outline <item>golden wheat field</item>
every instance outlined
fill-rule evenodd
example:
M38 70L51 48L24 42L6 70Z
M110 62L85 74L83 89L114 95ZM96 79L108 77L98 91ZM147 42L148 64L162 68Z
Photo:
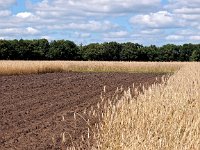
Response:
M163 84L155 84L136 97L132 97L132 93L137 92L137 90L133 91L130 88L128 91L124 91L124 95L120 98L116 97L118 103L114 105L109 102L105 109L105 113L98 115L102 116L103 120L100 125L96 125L94 138L95 138L96 145L93 149L106 150L141 150L145 149L160 150L200 150L200 70L199 63L191 63L184 66L167 80L163 80Z
M90 124L90 120L85 120L88 125L88 134L87 139L82 141L88 144L88 149L101 150L154 150L200 150L200 67L200 63L196 62L185 63L177 62L94 62L58 61L0 61L0 75L24 74L54 72L124 72L139 73L174 73L168 77L163 77L162 83L154 84L147 89L143 88L142 92L133 86L126 90L118 88L112 98L113 99L106 99L101 96L104 111L101 111L100 104L97 104L97 109L90 110L89 113L100 120L101 122L91 127ZM67 149L81 149L81 146L72 146ZM62 141L66 142L67 135L63 133L62 136ZM79 114L74 114L75 119ZM92 145L88 142L93 141ZM117 94L123 92L123 95ZM78 116L84 119L84 116ZM106 92L105 88L102 92Z
M37 73L58 72L66 72L70 71L77 72L127 72L138 73L136 72L145 73L170 73L175 71L179 69L184 65L188 63L176 62L120 62L92 61L0 61L0 74L6 75L19 74L28 74Z

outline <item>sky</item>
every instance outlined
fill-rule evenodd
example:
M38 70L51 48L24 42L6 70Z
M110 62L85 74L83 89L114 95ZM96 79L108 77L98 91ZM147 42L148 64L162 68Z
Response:
M179 45L185 43L200 43L200 0L0 0L0 39L38 39L45 38L49 40L58 40L60 39L71 40L78 44L83 43L83 44L108 42L112 41L121 42L130 42L139 43L145 45L158 45L158 46L170 43Z

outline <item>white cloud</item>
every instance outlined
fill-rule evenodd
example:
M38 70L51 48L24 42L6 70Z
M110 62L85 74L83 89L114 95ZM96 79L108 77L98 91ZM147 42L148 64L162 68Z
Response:
M11 11L7 10L0 10L0 17L7 17L11 15Z
M115 29L118 27L117 25L112 23L109 21L101 21L103 22L97 21L92 20L87 22L81 23L83 22L79 23L77 22L72 23L68 23L61 25L48 25L48 29L70 29L77 30L92 31L98 32L99 31L106 31L110 30Z
M49 41L53 39L51 36L45 35L43 36L40 37L40 38L49 40Z
M21 12L16 14L16 18L20 23L20 20L23 24L24 21L35 22L39 23L41 21L39 17L30 12Z
M133 24L137 24L153 28L169 28L173 27L180 26L179 20L178 22L174 15L166 11L160 11L156 13L152 13L145 15L139 15L133 16L130 20L131 23Z
M166 40L173 40L171 41L176 40L180 40L184 39L184 36L178 35L170 35L166 37Z
M2 34L6 34L4 35L9 34L16 34L20 33L18 29L19 28L3 28L5 29L0 29L0 33Z
M33 34L33 35L38 33L40 32L36 29L31 27L27 27L26 30L28 34Z
M173 13L177 15L177 17L184 19L187 23L189 25L194 22L196 22L200 23L200 1L198 0L181 0L183 1L177 0L171 0L168 6L166 6L167 9L172 11Z
M196 41L200 41L200 35L193 35L195 36L190 36L189 39L192 40Z
M126 31L115 31L117 32L112 32L106 33L105 32L104 37L109 38L120 38L127 37L128 36L128 32Z
M200 8L191 8L187 7L183 7L181 8L176 9L172 12L176 13L181 14L200 14Z
M175 8L180 7L178 8L186 6L189 7L195 7L193 8L198 7L199 7L200 3L200 1L198 0L168 0L169 2L169 6L168 4L167 8Z
M11 36L16 35L35 35L39 33L40 32L36 29L32 27L26 27L28 28L23 29L25 28L8 28L0 29L0 33L3 35L13 35Z
M29 12L21 12L16 15L16 16L20 18L24 18L22 19L26 18L33 17L33 14Z
M128 42L126 41L130 39L130 34L126 31L122 30L118 30L120 31L117 31L105 33L102 35L103 37L102 36L103 42L109 42L113 41L122 42Z
M163 5L160 0L101 0L39 0L41 1L29 0L25 1L25 9L20 10L16 0L0 0L0 36L7 39L16 38L45 38L49 40L56 39L69 39L78 42L88 43L92 42L113 41L133 41L145 44L163 44L169 42L173 42L177 43L182 42L198 42L200 33L200 0L168 0L167 4ZM22 12L15 13L11 11L16 10L16 9Z
M173 10L173 13L178 15L179 17L184 19L187 20L193 20L199 22L200 18L200 6L194 7L196 8L183 6L182 8L177 8Z
M187 14L182 14L181 16L183 19L197 21L195 22L199 22L200 16L199 14L195 14L191 15Z
M150 9L153 10L157 7L160 6L160 0L150 0L152 1L146 0L139 0L141 1L135 0L87 0L89 1L82 0L55 0L47 1L49 0L44 0L35 4L29 4L29 8L33 9L34 10L40 15L44 17L54 16L68 16L75 15L80 16L87 15L85 16L98 15L109 15L109 16L113 14L115 15L120 14L120 15L129 13L133 12L137 12L146 11Z
M89 33L82 33L77 32L73 33L75 34L77 38L87 38L91 37L91 34Z
M0 8L6 8L14 4L16 4L16 0L0 0Z
M186 29L178 31L178 34L181 35L186 36L195 34L194 30L189 29Z
M161 32L161 30L159 29L150 29L146 30L143 30L139 33L144 34L157 34Z

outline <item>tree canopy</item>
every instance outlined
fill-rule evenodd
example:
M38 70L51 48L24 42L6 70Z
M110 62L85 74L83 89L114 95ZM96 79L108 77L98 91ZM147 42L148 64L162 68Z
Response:
M73 41L65 40L59 40L49 41L45 39L25 40L22 39L18 40L0 40L0 59L3 60L95 60L102 61L100 60L109 61L200 61L200 44L185 44L181 45L167 44L160 47L154 45L146 46L136 43L129 42L123 43L112 42L98 43L93 43L86 45L76 45Z

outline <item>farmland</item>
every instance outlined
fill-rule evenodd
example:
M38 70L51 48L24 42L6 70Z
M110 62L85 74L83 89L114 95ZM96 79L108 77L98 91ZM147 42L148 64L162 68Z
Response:
M183 66L189 63L187 62L136 62L110 61L8 61L3 60L1 61L0 62L0 75L7 75L28 74L41 73L62 72L113 72L120 72L139 73L172 73L178 70Z
M192 149L196 150L200 149L200 72L199 63L193 63L185 66L163 83L152 86L147 90L135 97L132 96L132 92L128 90L116 105L111 104L107 106L107 108L102 120L102 124L98 126L96 135L95 136L98 149L148 149L171 149L175 150L184 149Z
M0 76L0 83L1 86L0 91L0 107L1 105L0 113L1 117L0 128L1 145L0 149L7 149L15 147L17 149L50 149L59 148L62 144L62 139L60 135L65 132L66 134L66 144L71 145L71 140L69 134L70 134L74 143L78 142L81 138L80 135L87 131L88 126L83 120L82 118L78 117L74 121L74 112L84 115L83 112L85 109L89 110L92 105L96 105L101 100L100 95L106 85L106 94L108 97L113 94L117 87L121 87L123 84L123 88L126 89L134 83L137 88L141 84L147 86L155 82L159 82L160 80L155 81L157 76L158 80L164 74L138 74L116 73L74 73L70 72L68 73L58 73L12 76ZM76 121L76 128L74 125Z
M1 119L0 126L0 149L65 149L68 147L76 149L80 148L91 149L145 149L145 147L152 149L199 149L200 123L200 101L199 103L200 76L199 63L185 63L171 62L161 63L151 62L147 63L143 62L69 62L58 61L56 62L18 61L1 61L0 92L0 115ZM57 68L62 66L62 70ZM56 69L52 71L53 66ZM169 78L168 74L172 75Z
M81 0L0 0L0 150L200 150L200 0L148 0L91 0L87 1Z

